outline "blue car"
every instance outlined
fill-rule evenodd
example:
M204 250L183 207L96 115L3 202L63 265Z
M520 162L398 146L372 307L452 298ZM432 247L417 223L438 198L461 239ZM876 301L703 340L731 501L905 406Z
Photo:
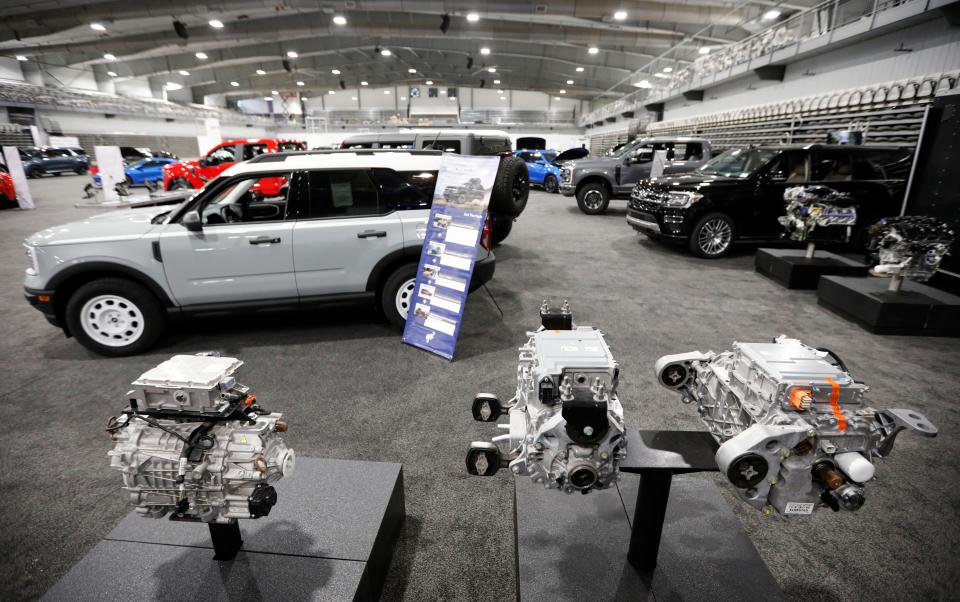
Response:
M514 155L526 162L529 175L530 185L540 185L546 192L555 193L559 191L560 169L554 163L558 155L557 151L547 150L525 149L514 151Z
M180 160L158 157L154 157L141 160L126 166L124 170L125 172L128 186L133 186L144 185L147 181L152 182L159 182L163 180L163 167L169 164L178 163ZM93 170L94 173L93 178L94 182L97 186L101 186L100 177L98 170Z

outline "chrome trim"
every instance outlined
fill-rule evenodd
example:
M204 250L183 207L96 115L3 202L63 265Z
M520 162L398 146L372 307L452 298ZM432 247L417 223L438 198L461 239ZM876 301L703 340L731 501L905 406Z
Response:
M626 221L632 226L637 227L648 230L652 230L659 233L661 230L659 224L655 222L651 222L639 219L629 215L626 215Z

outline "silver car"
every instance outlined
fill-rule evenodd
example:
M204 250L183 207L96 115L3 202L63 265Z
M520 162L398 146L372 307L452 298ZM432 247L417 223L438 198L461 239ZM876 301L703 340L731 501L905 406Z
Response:
M113 211L38 232L24 242L30 263L24 282L27 299L52 323L93 351L110 356L137 354L151 347L162 335L169 317L282 307L294 308L333 302L373 300L390 323L402 328L413 294L414 282L440 162L440 151L326 151L267 155L231 167L192 198L172 209L159 207ZM479 287L493 276L495 264L487 229L481 240L470 290ZM263 191L280 191L276 196L266 196Z

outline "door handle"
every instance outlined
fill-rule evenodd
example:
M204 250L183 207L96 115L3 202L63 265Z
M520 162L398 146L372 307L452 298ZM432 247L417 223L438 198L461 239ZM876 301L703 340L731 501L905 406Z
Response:
M357 237L362 239L371 237L382 238L387 236L387 231L365 230L357 233Z
M249 244L254 245L267 244L278 243L282 242L280 237L261 236L256 238L249 240Z

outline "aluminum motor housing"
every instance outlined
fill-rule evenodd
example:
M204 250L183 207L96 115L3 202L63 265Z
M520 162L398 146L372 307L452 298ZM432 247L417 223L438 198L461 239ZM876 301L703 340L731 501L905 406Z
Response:
M873 269L874 273L902 277L922 282L929 280L938 269L943 257L949 254L955 239L955 234L948 224L937 218L921 216L886 217L869 228L871 238L868 244L868 249L877 253L877 264Z
M546 304L540 311L544 327L528 334L529 340L519 350L516 394L507 407L493 414L509 414L508 434L493 438L494 443L475 443L476 449L494 451L495 442L509 442L509 451L502 460L499 450L485 459L468 454L468 470L473 474L492 474L497 469L485 470L486 465L476 466L476 460L487 463L500 459L517 476L528 476L548 489L558 489L568 493L589 491L608 487L619 477L617 466L626 454L623 408L616 394L620 369L599 329L573 325L568 311L552 313ZM499 405L491 394L480 394L475 401L475 418L486 421L497 416L476 407L489 408L491 403Z
M258 405L248 387L237 383L234 374L243 362L234 358L197 355L178 355L148 371L133 383L134 389L127 393L129 406L107 426L115 447L108 453L111 467L123 474L123 487L138 513L157 519L171 513L175 518L213 523L229 523L241 518L256 518L267 515L278 499L272 484L291 473L295 465L295 452L286 446L280 434L288 428L281 414L268 412Z
M720 445L715 458L719 468L735 488L740 497L760 511L785 515L807 515L820 506L856 511L864 501L863 485L874 477L874 460L889 455L898 432L906 428L932 438L938 431L923 415L910 409L875 410L864 401L868 387L852 378L840 360L829 351L811 348L782 334L771 343L734 343L731 352L694 352L660 357L655 366L658 383L681 393L684 403L696 403L702 421Z
M857 218L856 207L852 205L852 197L825 186L818 185L814 186L797 186L786 189L784 193L785 215L778 218L779 223L784 226L787 237L795 241L808 241L817 227L846 226L846 238L849 238L851 228L856 225Z

